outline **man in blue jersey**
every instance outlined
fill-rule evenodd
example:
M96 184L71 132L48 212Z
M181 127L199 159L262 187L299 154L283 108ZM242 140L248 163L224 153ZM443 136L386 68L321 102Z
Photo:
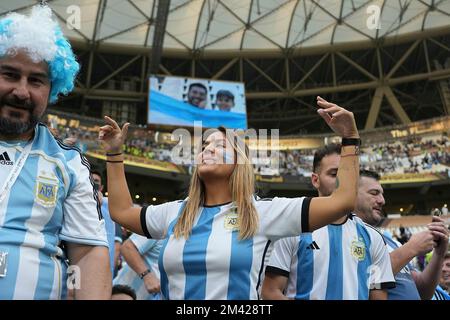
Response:
M386 289L395 286L387 248L381 235L371 227L366 225L352 213L347 216L342 218L332 224L309 233L304 233L297 237L285 238L276 242L266 270L262 293L264 299L348 300L387 299ZM317 151L314 156L312 180L313 186L318 190L319 196L328 196L332 194L338 183L336 177L340 159L340 145L330 144Z
M108 243L108 248L110 260L110 266L112 277L114 278L116 271L118 267L118 258L120 254L120 248L123 241L122 238L120 226L112 220L109 213L108 202L108 197L103 196L103 192L104 186L102 182L102 177L99 171L91 171L92 179L94 183L94 187L97 191L100 199L101 209L102 215L105 222L105 227Z
M436 287L439 281L440 271L447 248L448 244L448 229L445 227L444 222L440 217L433 217L431 222L428 226L428 230L412 235L409 241L404 246L394 240L386 232L384 235L389 248L392 270L395 276L396 284L395 288L388 290L388 300L428 300L432 298ZM366 171L360 180L357 201L355 209L355 213L364 221L373 226L377 226L383 218L382 209L385 203L383 193L383 189L379 181L380 177L376 172ZM414 269L409 262L417 255L426 253L432 250L434 246L434 254L429 263L422 273Z
M39 122L49 103L55 103L60 93L67 94L72 90L79 67L71 48L54 19L50 7L37 5L33 8L30 16L11 13L0 20L0 153L6 161L0 162L0 299L60 299L66 296L67 273L71 274L70 284L77 299L109 299L111 292L111 279L104 223L97 205L96 196L89 174L89 165L76 149L63 144L52 136L47 127ZM67 260L71 263L69 268L62 262Z
M124 243L121 249L122 255L126 263L119 272L117 276L114 280L114 285L128 285L136 292L137 300L161 300L160 289L160 275L158 263L159 256L163 241L161 240L148 239L137 234L132 234Z

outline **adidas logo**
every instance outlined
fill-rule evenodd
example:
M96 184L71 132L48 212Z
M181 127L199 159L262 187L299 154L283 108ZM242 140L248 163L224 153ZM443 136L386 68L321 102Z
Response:
M316 242L314 241L309 245L308 244L307 249L315 250L320 249Z
M9 156L7 152L6 151L2 154L0 154L0 164L3 165L13 165L13 162L11 161Z

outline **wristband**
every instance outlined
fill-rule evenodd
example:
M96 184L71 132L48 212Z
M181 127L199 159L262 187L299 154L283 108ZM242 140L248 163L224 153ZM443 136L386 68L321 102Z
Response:
M341 146L357 146L357 147L361 146L361 139L359 138L342 138Z
M140 274L139 275L140 279L143 279L146 275L150 273L151 271L152 270L148 269L146 270Z
M106 153L106 156L115 156L122 155L122 152L118 153Z

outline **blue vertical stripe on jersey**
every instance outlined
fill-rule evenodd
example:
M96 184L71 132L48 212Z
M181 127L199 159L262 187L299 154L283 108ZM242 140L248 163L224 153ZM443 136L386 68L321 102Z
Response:
M183 252L183 264L186 276L185 281L185 286L184 299L204 300L206 293L207 268L206 267L206 254L209 237L211 232L215 214L219 213L221 206L215 207L207 207L203 208L197 223L192 229L191 236L186 240Z
M36 289L34 296L34 300L47 300L51 299L50 294L52 293L52 289L54 284L54 275L56 271L55 268L54 262L49 258L48 254L43 253L41 249L39 252L39 259L40 261L39 266L38 279Z
M309 300L311 291L313 286L314 262L314 250L307 247L312 243L312 233L301 234L299 245L299 249L297 251L297 274L296 299L305 300Z
M329 243L329 259L327 287L325 300L343 300L343 263L342 240L342 229L341 225L333 226L335 225L328 225Z
M173 230L175 225L178 220L181 213L183 209L185 204L183 204L180 209L177 216L169 225L166 237L163 241L158 261L158 264L160 272L160 286L162 295L166 300L170 300L169 287L169 283L167 275L167 273L165 272L163 260L164 254L166 247L171 235L173 234Z
M363 242L365 245L365 256L363 260L358 262L358 268L357 272L358 278L358 300L369 300L369 292L370 284L368 283L369 279L369 274L370 270L369 269L372 263L371 258L371 251L370 253L371 241L370 236L367 231L360 223L356 223L357 232L358 236L358 240Z
M34 184L36 180L38 157L33 157L29 156L24 165L28 170L22 170L22 174L18 177L16 183L11 187L9 200L6 211L8 214L5 215L4 225L8 225L8 228L0 228L0 238L3 244L12 244L4 248L0 246L0 251L4 251L8 252L7 271L7 276L0 279L0 299L10 300L13 299L16 285L17 273L19 268L20 254L20 244L22 244L25 238L26 232L22 232L25 228L24 224L31 215L33 202L29 201L22 201L22 199L34 199ZM23 183L18 183L20 181Z
M229 277L227 297L228 300L250 300L250 276L253 259L253 239L240 240L238 239L239 231L233 231L231 239L231 254L229 272Z

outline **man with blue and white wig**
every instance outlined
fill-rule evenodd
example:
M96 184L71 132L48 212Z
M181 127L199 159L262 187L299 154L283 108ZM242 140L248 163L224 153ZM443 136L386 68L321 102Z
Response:
M54 138L46 126L39 122L49 103L55 103L60 95L72 92L79 67L70 45L52 15L51 9L44 5L33 6L30 16L13 13L8 14L0 20L0 299L66 299L68 286L76 299L109 299L111 292L111 276L104 223L97 199L97 194L90 179L88 161L74 148L66 145Z

